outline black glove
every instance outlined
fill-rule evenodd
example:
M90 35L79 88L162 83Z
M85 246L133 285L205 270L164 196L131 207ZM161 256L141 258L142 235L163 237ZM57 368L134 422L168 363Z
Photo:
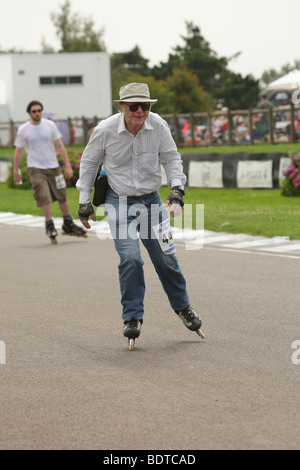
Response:
M176 187L174 187L168 197L167 200L169 200L170 204L174 203L178 203L182 207L184 206L183 197L184 193L185 194L184 190L182 190Z
M88 220L90 215L91 216L94 212L94 210L92 205L90 201L89 203L81 204L79 204L79 208L78 213L79 219L84 220Z

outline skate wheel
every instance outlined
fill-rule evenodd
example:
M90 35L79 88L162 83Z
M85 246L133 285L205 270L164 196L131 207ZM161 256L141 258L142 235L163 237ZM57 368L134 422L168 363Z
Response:
M202 338L205 339L205 335L201 329L199 329L195 332Z
M129 338L131 339L128 339L128 347L129 351L133 351L135 346L135 340L133 338Z
M56 245L57 243L57 242L56 238L50 238L52 244Z

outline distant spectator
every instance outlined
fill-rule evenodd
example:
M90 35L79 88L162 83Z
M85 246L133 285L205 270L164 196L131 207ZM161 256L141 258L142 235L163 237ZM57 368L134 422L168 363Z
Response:
M240 144L241 143L249 143L250 141L250 136L249 127L247 123L246 124L244 120L241 120L238 124L236 128Z
M269 101L267 99L266 94L262 95L260 103L258 105L258 109L270 109L274 107L273 104ZM261 116L261 121L268 121L268 113L261 113L260 118Z
M212 117L211 122L211 132L212 142L210 142L210 136L209 129L206 130L204 136L205 140L207 144L214 143L218 142L219 140L222 141L222 123L219 117Z
M274 108L273 103L267 100L267 96L265 95L266 94L262 95L260 103L258 105L258 109L263 109Z

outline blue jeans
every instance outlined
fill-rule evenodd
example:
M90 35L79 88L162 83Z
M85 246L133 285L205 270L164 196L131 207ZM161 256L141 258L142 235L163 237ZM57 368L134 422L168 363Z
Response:
M168 224L169 218L169 213L162 201L158 192L139 197L119 197L112 189L108 189L106 196L105 209L106 218L109 224L116 248L120 258L119 271L119 278L121 294L121 302L123 307L122 316L124 321L134 318L143 319L144 309L145 281L139 242L139 238L146 248L168 298L171 306L175 310L181 310L189 305L189 300L187 292L185 279L180 269L177 258L173 252L172 237L165 237L164 243L158 239L155 233L154 227L160 227L164 224ZM167 250L163 251L162 246L165 242Z

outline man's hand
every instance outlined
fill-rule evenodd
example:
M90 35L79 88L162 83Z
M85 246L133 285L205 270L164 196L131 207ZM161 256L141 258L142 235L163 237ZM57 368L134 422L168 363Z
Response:
M182 207L177 203L173 203L170 207L170 213L172 217L176 217L182 213ZM167 207L168 205L168 200L166 203Z
M90 216L93 221L96 221L96 216L95 216L93 207L91 203L89 202L84 204L79 204L79 206L78 215L81 222L84 226L84 227L88 229L91 228L91 227L88 220Z
M20 184L21 180L22 182L22 177L20 173L19 174L19 170L18 168L14 168L13 176L14 180L14 181L16 184Z
M168 197L166 202L166 206L168 206L171 204L170 210L170 214L174 217L176 217L181 214L184 204L183 199L184 191L181 191L174 187Z
M71 163L69 163L65 165L64 171L65 177L66 179L70 179L73 175L73 170L70 164Z

